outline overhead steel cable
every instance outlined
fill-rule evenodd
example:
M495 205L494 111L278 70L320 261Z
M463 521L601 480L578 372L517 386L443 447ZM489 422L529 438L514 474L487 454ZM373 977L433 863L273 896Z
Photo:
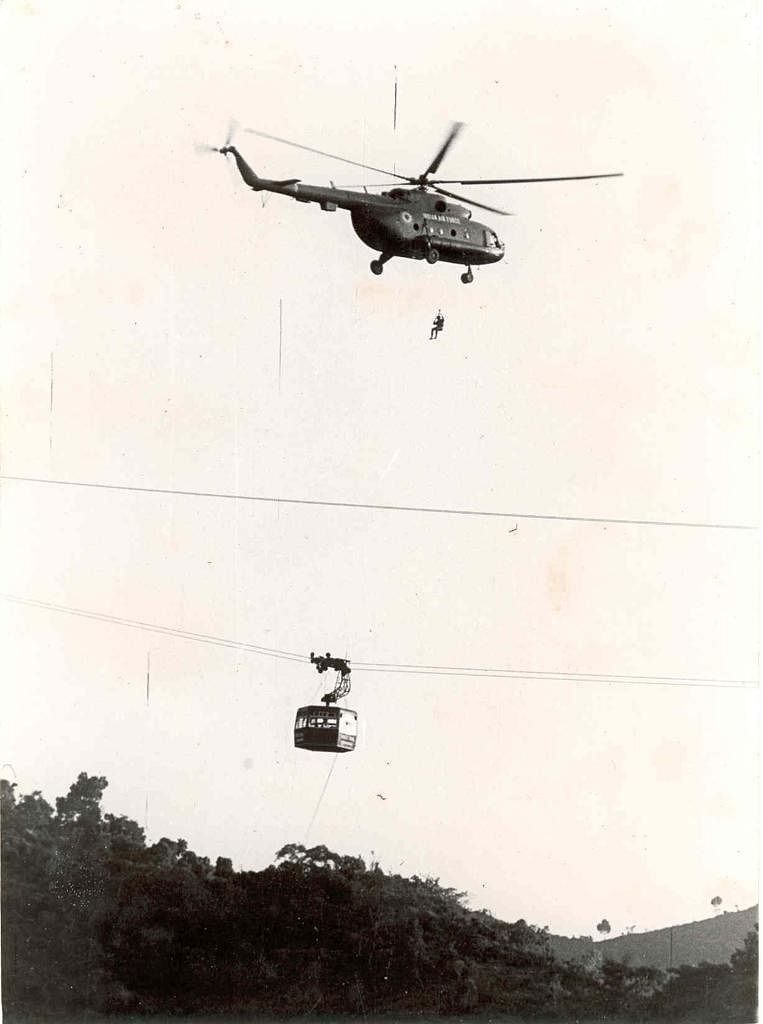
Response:
M390 673L401 675L424 675L479 679L484 678L541 680L546 681L564 681L576 683L601 683L664 686L679 686L695 688L734 689L756 689L758 684L755 680L715 679L689 677L639 676L629 677L613 674L593 674L558 672L548 672L536 670L475 669L471 670L444 667L360 667L352 663L353 671L361 672Z
M621 684L626 685L651 685L692 687L696 688L757 689L757 681L753 679L711 678L683 676L647 675L626 675L614 673L583 673L503 668L444 666L426 665L352 662L352 672L377 672L470 678L514 679ZM225 638L72 607L64 605L0 593L0 599L15 603L178 638L242 651L268 657L309 664L311 659L298 653Z
M552 679L556 677L586 681L607 680L615 682L651 682L711 684L733 684L749 686L757 685L756 680L678 676L661 676L637 674L563 672L546 670L499 668L486 669L472 666L450 666L373 662L369 663L352 661L353 671L366 671L423 672L467 674L477 677L485 672L504 675L510 677L531 678L537 674L544 678Z
M5 474L0 476L3 481L52 485L126 492L256 502L283 505L309 506L475 517L587 523L596 524L644 526L745 531L757 531L757 525L700 521L642 519L491 510L465 509L446 507L423 506L313 499L225 492L202 491L83 481L50 479Z
M68 614L89 619L208 644L241 650L263 656L309 664L309 657L293 652L276 649L202 633L91 611L54 603L19 597L14 595L0 594L0 598L11 602Z

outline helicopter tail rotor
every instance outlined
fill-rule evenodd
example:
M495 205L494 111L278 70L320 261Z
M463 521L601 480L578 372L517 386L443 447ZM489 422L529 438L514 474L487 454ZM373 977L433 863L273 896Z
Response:
M198 143L193 147L198 154L211 153L220 153L224 155L228 152L232 144L234 136L238 128L238 122L232 118L229 122L226 138L222 146L214 146L204 143Z
M238 128L238 123L235 119L231 119L228 126L228 130L224 144L218 151L219 152L223 153L231 147L233 140L233 138Z

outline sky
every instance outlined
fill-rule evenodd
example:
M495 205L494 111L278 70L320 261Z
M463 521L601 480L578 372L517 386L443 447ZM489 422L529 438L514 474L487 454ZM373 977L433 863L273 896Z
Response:
M758 679L758 535L758 512L758 244L757 13L755 4L596 2L386 4L369 12L356 5L147 2L49 5L13 0L2 5L4 128L0 286L3 355L0 505L1 593L40 605L3 600L3 775L52 801L83 771L108 777L104 808L145 825L148 841L183 836L197 853L261 870L286 842L320 843L404 874L437 877L500 917L588 936L605 915L615 934L708 917L716 895L729 910L758 902L758 698L754 688L675 681ZM506 242L506 258L462 286L457 266L393 259L377 278L347 216L248 191L222 156L198 148L222 145L235 118L235 144L260 175L360 186L381 176L247 134L250 127L406 175L423 172L455 119L467 124L440 168L443 177L521 177L623 172L622 179L461 189L514 215L474 213ZM517 669L514 678L354 671L348 703L360 717L358 749L337 759L292 747L294 712L327 689L310 665L52 610L54 605L301 654L329 650L354 662ZM250 501L25 482L8 477L337 502L509 512L487 517ZM447 319L437 343L427 340L438 307Z

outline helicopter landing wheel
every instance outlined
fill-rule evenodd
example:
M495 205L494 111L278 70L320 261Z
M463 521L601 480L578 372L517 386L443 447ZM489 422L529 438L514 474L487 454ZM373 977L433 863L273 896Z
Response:
M430 265L434 265L439 259L439 251L434 248L429 248L426 253L426 260Z
M460 277L462 283L467 284L472 283L474 278L470 267L466 272L462 273Z
M380 261L375 259L370 262L370 268L373 274L378 276L382 274L383 270L383 263Z

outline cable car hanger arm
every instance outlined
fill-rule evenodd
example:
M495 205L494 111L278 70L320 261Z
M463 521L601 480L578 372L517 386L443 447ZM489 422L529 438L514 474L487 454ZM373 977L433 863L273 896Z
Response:
M331 669L335 669L337 673L335 688L322 696L321 701L327 705L335 703L350 692L351 687L350 676L351 670L347 659L332 657L329 651L323 656L310 652L310 662L315 665L319 674Z

